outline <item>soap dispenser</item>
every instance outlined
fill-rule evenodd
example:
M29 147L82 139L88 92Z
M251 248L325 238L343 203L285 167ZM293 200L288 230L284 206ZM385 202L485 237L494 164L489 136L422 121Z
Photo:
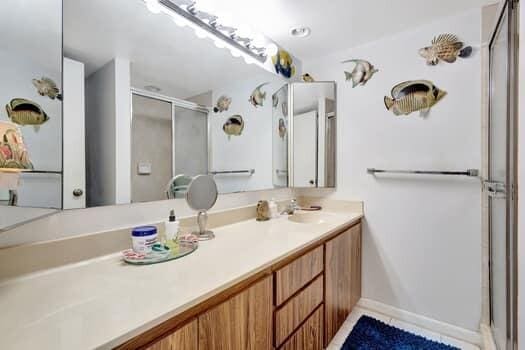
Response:
M168 221L165 222L165 234L167 242L168 243L170 243L176 241L179 231L180 222L176 219L175 212L172 208L169 215Z

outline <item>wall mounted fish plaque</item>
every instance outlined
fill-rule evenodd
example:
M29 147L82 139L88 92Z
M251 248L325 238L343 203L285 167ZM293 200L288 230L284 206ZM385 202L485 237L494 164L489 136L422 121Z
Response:
M346 81L352 81L352 87L354 88L359 85L365 85L372 77L378 70L369 62L365 60L359 59L350 59L342 62L343 64L348 63L355 63L355 66L351 73L344 70Z
M281 75L286 78L290 78L294 76L296 69L293 63L293 59L291 55L286 51L282 49L279 49L276 55L272 57L272 62L274 66L276 73Z
M32 79L32 84L37 88L37 92L42 96L47 96L54 101L55 98L62 101L62 95L59 90L55 82L51 79L47 77L43 77L40 79Z
M283 118L280 118L278 124L278 133L280 138L284 140L285 137L287 132L287 128L285 122Z
M232 100L231 98L225 95L221 95L217 101L216 105L213 109L215 113L220 113L228 110Z
M249 98L249 102L255 107L263 106L263 103L266 97L266 93L261 90L262 87L270 83L266 82L257 86L253 91Z
M452 63L456 61L457 57L466 58L471 56L473 50L471 46L464 46L464 43L460 41L456 35L452 34L441 34L433 39L430 46L425 47L419 50L419 55L425 58L428 65L437 65L441 59L442 60L448 63Z
M415 80L413 81L406 81L394 86L391 92L391 97L385 96L384 101L387 110L392 111L397 116L404 115L408 115L413 112L420 111L420 116L426 116L431 108L446 95L446 91L440 89L434 85L431 81L425 80Z
M223 130L228 137L229 140L232 136L239 136L242 134L244 127L244 121L242 116L240 115L234 115L230 117L229 117L223 125Z
M40 126L50 119L48 116L38 104L30 100L22 98L15 98L10 101L6 106L6 110L9 118L13 123L24 126L26 125L30 125L34 127L37 132Z

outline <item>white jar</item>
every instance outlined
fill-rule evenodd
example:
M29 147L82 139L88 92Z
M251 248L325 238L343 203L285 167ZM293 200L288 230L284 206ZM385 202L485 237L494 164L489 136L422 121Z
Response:
M158 241L158 237L157 228L154 226L140 226L142 227L137 227L132 230L132 245L134 252L146 254L152 252L152 246Z

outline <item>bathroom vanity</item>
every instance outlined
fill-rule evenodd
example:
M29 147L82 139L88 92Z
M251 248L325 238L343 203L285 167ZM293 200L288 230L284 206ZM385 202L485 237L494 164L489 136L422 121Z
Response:
M116 349L135 349L145 347L149 350L174 349L280 349L293 350L322 349L327 346L339 329L361 296L361 226L360 219L348 222L295 252L283 257L266 268L238 282L231 287L215 295L174 317L120 345Z

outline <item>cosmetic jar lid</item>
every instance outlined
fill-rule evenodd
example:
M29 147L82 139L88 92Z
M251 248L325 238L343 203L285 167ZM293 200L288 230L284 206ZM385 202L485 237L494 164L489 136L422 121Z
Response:
M132 236L139 237L147 236L157 234L157 228L154 226L143 226L139 227L133 228L132 232Z

